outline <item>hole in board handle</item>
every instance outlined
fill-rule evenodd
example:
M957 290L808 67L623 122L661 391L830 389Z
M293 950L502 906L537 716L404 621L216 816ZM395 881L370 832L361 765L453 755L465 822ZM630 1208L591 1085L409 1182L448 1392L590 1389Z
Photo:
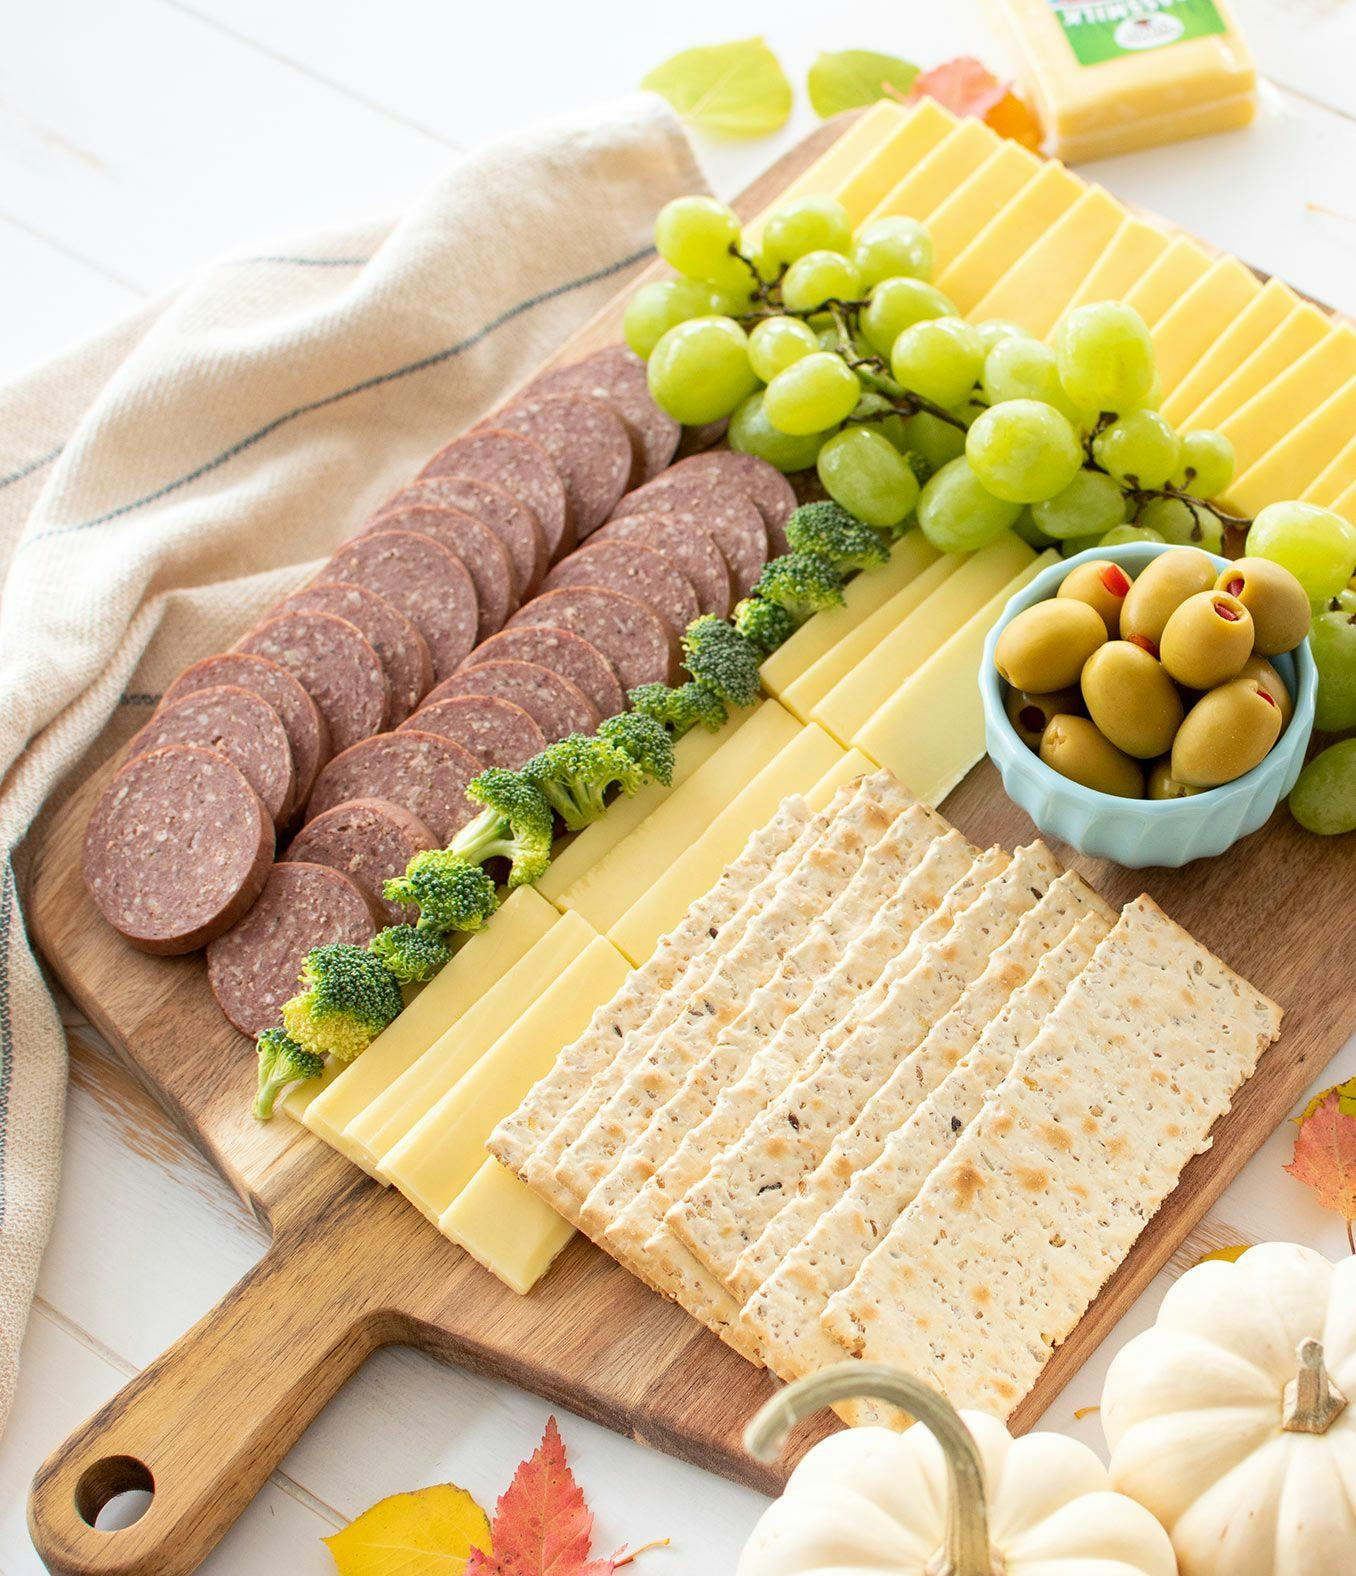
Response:
M75 1506L81 1518L93 1529L109 1533L123 1530L141 1519L149 1508L155 1492L153 1475L145 1464L130 1456L111 1456L94 1463L82 1473L75 1489Z

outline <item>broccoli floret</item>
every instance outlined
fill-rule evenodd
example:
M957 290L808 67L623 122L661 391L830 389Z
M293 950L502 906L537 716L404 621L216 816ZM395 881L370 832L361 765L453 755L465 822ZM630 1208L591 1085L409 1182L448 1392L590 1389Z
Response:
M705 615L690 623L683 637L684 662L694 679L728 705L747 707L755 704L760 692L759 664L761 659L758 649L729 623L710 615Z
M785 642L795 632L796 622L786 610L777 604L766 601L759 597L749 597L739 602L735 608L732 618L736 630L765 654L769 654Z
M624 794L632 794L643 784L643 774L632 758L603 737L573 734L553 743L526 763L522 773L541 790L570 831L579 831L603 814L606 791L615 784Z
M481 929L497 907L498 898L493 881L479 866L449 848L419 852L408 863L405 875L386 880L382 894L389 901L401 904L416 904L420 909L419 928L442 933L451 930L475 931Z
M624 752L650 781L656 781L665 786L671 785L674 765L673 742L667 730L651 717L633 711L619 714L603 721L596 732Z
M799 623L807 619L814 613L843 603L841 575L831 562L815 554L795 552L774 559L765 566L754 589L754 594L782 607Z
M433 977L451 957L451 949L437 932L412 925L397 925L380 930L370 944L370 949L383 963L396 980L402 983L422 983Z
M539 879L549 865L554 827L551 805L538 787L521 773L501 768L489 768L472 780L467 790L468 797L485 807L482 813L454 836L449 852L477 864L494 857L508 859L511 866L507 884L511 890Z
M323 1073L325 1064L322 1056L302 1046L281 1028L270 1028L260 1035L257 1043L258 1059L258 1085L252 1112L259 1121L268 1121L273 1117L277 1099L290 1084L317 1078Z
M300 981L307 989L284 1004L282 1013L285 1032L307 1052L317 1056L329 1055L342 1064L353 1061L402 1010L403 1000L397 980L381 960L367 949L346 943L332 943L311 950L304 961Z
M646 684L629 691L628 701L634 711L668 728L675 740L681 739L698 724L714 734L728 721L728 713L724 704L717 695L694 681L675 688L658 683Z
M880 534L857 519L834 501L822 501L800 506L792 514L786 526L787 539L793 552L814 554L827 559L841 571L865 569L882 565L888 560L888 550Z

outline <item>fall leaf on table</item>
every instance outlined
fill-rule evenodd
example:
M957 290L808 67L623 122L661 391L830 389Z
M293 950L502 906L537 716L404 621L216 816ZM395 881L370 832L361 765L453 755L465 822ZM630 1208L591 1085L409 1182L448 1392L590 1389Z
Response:
M1322 1205L1345 1218L1350 1249L1356 1254L1356 1236L1353 1232L1353 1222L1356 1218L1356 1104L1356 1078L1317 1095L1301 1115L1292 1162L1284 1169L1308 1186Z
M472 1551L493 1546L489 1518L468 1492L452 1484L442 1484L416 1491L394 1495L378 1502L344 1529L324 1540L341 1576L465 1576Z
M808 70L807 91L813 110L822 118L873 103L886 96L897 97L907 93L918 75L919 67L897 57L868 50L846 50L835 52L822 52Z
M1208 1262L1217 1261L1235 1263L1254 1244L1246 1243L1219 1247L1209 1251L1197 1258L1191 1267L1193 1268Z
M664 97L686 122L707 131L734 137L758 136L779 129L791 115L793 96L791 85L774 53L760 36L726 44L697 47L682 51L657 66L642 79L641 86Z
M911 104L924 97L931 97L958 116L973 116L984 121L995 132L1034 150L1039 150L1041 138L1040 126L1029 106L1014 91L1011 84L999 80L977 58L962 56L918 74L905 101Z
M1312 1097L1299 1116L1293 1119L1297 1126L1303 1126L1327 1097L1335 1093L1338 1097L1339 1109L1342 1115L1356 1117L1356 1076L1343 1083L1324 1090Z

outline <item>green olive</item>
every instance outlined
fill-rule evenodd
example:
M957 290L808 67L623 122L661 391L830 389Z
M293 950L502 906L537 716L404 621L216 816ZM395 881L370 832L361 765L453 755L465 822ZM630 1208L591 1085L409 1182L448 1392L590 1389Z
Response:
M1183 547L1157 556L1141 571L1126 596L1121 615L1120 636L1143 646L1157 657L1163 632L1170 616L1187 597L1213 587L1216 576L1215 566L1209 557L1199 549Z
M1061 712L1079 714L1083 709L1081 692L1075 687L1045 694L1035 694L1008 687L1003 701L1008 717L1019 738L1032 749L1038 749L1041 736L1050 719Z
M1259 655L1268 656L1293 650L1308 634L1310 626L1310 605L1308 595L1296 577L1282 565L1260 557L1243 557L1221 572L1215 583L1217 588L1234 596L1248 609L1254 624L1254 649Z
M1003 630L996 645L995 662L999 674L1014 688L1042 695L1076 685L1085 661L1108 637L1101 617L1085 602L1058 597L1037 603L1017 614Z
M1157 761L1150 767L1147 778L1147 797L1152 800L1163 800L1183 798L1198 795L1202 790L1177 781L1171 774L1171 765L1170 758L1166 756Z
M1188 713L1174 741L1171 758L1171 774L1177 781L1195 787L1212 787L1235 780L1263 761L1281 732L1281 713L1277 701L1253 678L1237 678L1207 692Z
M1119 749L1134 757L1148 759L1167 753L1185 712L1175 684L1161 663L1139 646L1126 641L1112 640L1093 653L1083 669L1081 687L1089 715L1104 735Z
M1119 636L1121 610L1131 586L1131 580L1120 567L1110 560L1100 559L1086 562L1071 570L1059 587L1057 596L1086 602L1099 614L1106 626L1108 640Z
M1254 679L1276 700L1281 712L1281 732L1288 726L1293 714L1293 700L1288 686L1278 671L1265 657L1254 654L1244 665L1237 677Z
M1160 656L1163 665L1176 681L1192 689L1209 690L1238 676L1253 650L1253 622L1244 604L1227 592L1212 590L1191 595L1173 611L1162 634Z
M1086 718L1060 713L1050 721L1042 737L1039 752L1041 760L1055 771L1091 789L1119 797L1142 798L1144 793L1143 775L1139 764L1117 748Z

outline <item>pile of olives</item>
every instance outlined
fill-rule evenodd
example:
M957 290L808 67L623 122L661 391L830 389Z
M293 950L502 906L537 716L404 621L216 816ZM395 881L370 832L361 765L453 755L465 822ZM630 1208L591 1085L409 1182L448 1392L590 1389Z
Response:
M1134 580L1112 560L1089 560L1070 571L1055 596L1019 612L1001 632L994 661L1006 685L1006 713L1019 736L1050 768L1091 789L1122 797L1160 799L1187 797L1229 782L1258 766L1275 744L1293 715L1292 695L1269 658L1292 650L1304 640L1310 627L1310 601L1299 581L1284 567L1260 557L1241 558L1220 571L1204 552L1184 546L1156 556Z

